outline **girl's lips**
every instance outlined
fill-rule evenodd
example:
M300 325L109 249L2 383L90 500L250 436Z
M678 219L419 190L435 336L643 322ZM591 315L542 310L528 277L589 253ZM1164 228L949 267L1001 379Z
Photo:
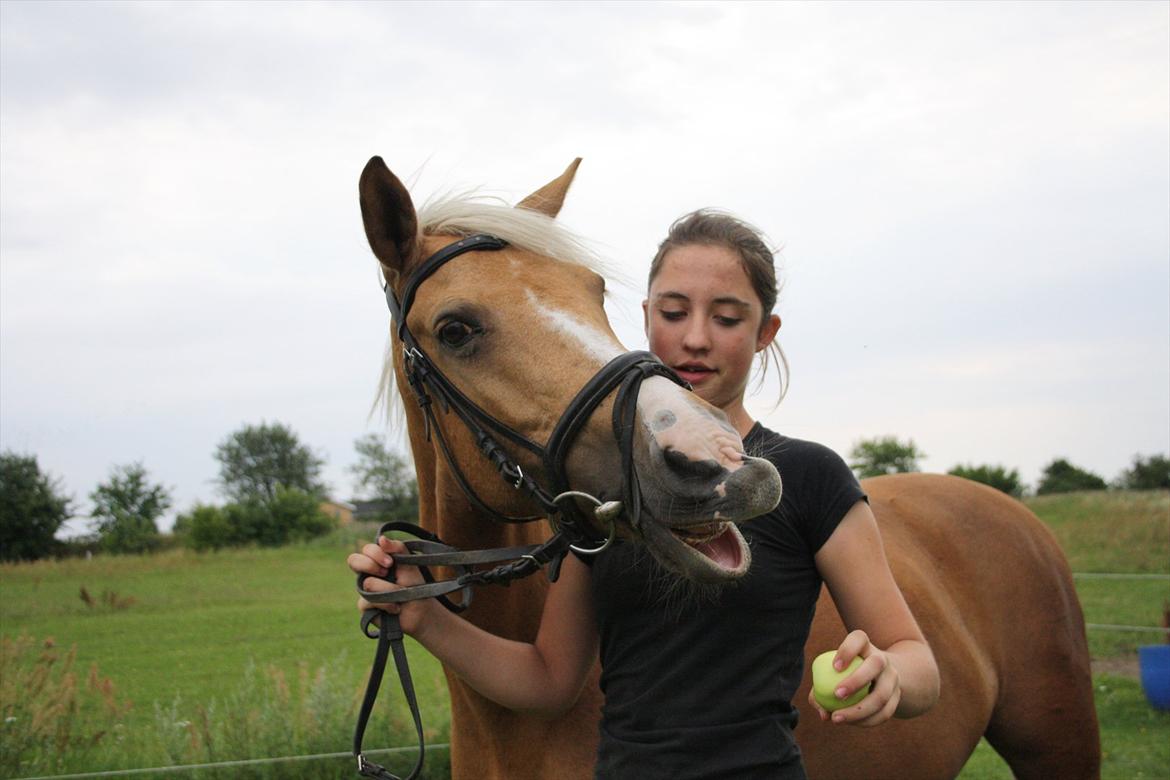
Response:
M683 379L692 385L696 384L714 373L714 369L698 366L689 365L687 366L678 366L674 367L675 372Z

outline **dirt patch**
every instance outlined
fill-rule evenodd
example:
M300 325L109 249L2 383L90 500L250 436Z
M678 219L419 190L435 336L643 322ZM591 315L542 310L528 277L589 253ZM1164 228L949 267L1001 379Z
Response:
M1095 658L1091 660L1091 669L1094 674L1102 673L1139 679L1140 675L1139 661L1136 655L1105 658Z

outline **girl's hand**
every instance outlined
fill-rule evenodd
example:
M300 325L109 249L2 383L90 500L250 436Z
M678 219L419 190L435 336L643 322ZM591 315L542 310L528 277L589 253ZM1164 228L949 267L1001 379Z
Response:
M424 580L417 567L406 565L400 562L396 566L391 556L395 556L400 561L409 554L404 542L379 536L377 542L364 545L361 552L348 555L347 562L348 567L357 574L374 575L365 578L362 588L368 591L387 592L401 589L406 586L422 584ZM373 608L399 615L401 628L408 634L414 634L425 621L433 605L433 599L423 599L396 604L374 604L359 596L357 605L360 612ZM387 576L392 567L394 571L396 583L379 578Z
M865 631L855 630L848 635L838 648L834 668L840 671L846 668L856 656L864 659L860 667L842 682L837 691L840 698L846 698L869 683L873 683L870 693L857 704L830 714L818 704L810 689L809 700L823 722L831 720L835 724L846 724L870 727L883 723L893 717L902 696L898 670L892 663L889 655L871 643Z

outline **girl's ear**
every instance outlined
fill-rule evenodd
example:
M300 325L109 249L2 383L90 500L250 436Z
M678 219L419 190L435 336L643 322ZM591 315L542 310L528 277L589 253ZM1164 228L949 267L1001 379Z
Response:
M644 332L648 337L649 323L649 303L648 299L644 299L642 303L642 307L644 318Z
M781 326L781 319L778 314L773 313L765 320L760 329L757 341L756 352L761 351L770 345L775 338Z

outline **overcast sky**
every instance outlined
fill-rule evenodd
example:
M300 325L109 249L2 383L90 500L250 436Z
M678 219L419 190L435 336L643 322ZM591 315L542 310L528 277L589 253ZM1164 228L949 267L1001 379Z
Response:
M944 471L960 462L1004 464L1034 485L1044 465L1060 455L1111 480L1138 454L1170 452L1170 3L450 4L1 2L0 13L0 447L36 456L89 513L88 494L114 465L140 460L176 497L165 526L197 500L216 502L214 446L243 424L283 421L322 456L335 497L350 498L354 439L383 425L367 419L387 336L387 314L360 221L355 187L361 167L375 153L411 184L417 200L439 191L478 185L513 202L584 157L561 219L638 283L610 301L610 319L628 348L643 348L639 290L655 246L675 216L701 206L722 206L757 224L782 248L781 341L794 370L790 395L773 410L773 382L748 407L776 431L824 442L845 455L859 438L895 433L925 450L924 470Z

